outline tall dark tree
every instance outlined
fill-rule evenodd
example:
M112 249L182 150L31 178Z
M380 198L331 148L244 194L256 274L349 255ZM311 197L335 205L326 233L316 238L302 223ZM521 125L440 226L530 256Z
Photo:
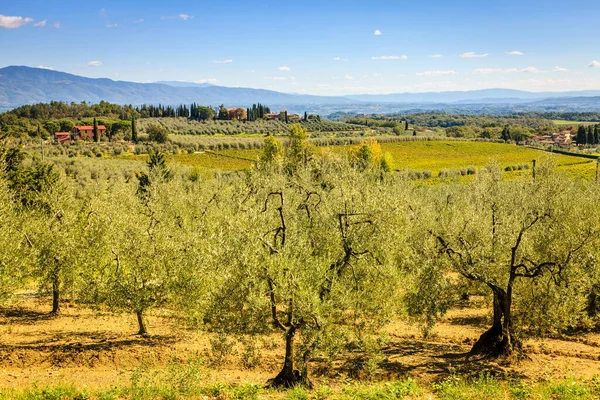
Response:
M94 118L93 121L93 138L94 142L99 142L99 135L98 124L96 118Z
M594 140L594 136L593 127L590 125L587 130L587 140L586 140L588 145L592 145L596 144Z
M308 115L306 111L304 113L304 118L303 118L305 122L308 121Z
M218 117L219 120L228 120L229 118L229 113L226 107L222 104L219 108Z
M503 129L501 133L501 136L502 140L507 141L511 139L511 135L509 126L507 124Z
M599 125L595 125L594 130L594 144L598 145L599 143L600 145L600 130Z
M131 119L131 139L133 143L136 143L137 141L137 132L135 119L133 116Z
M408 120L405 120L405 130L406 132L409 128L409 125Z
M578 132L576 138L577 145L585 145L587 141L587 135L586 128L582 125L581 124L578 128Z

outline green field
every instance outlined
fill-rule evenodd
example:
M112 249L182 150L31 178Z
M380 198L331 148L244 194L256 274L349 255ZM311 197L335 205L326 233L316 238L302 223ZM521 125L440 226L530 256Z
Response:
M582 125L589 125L596 124L596 122L573 121L565 120L552 120L552 121L555 125L566 126L571 125L569 126Z
M453 170L470 167L483 167L492 162L496 162L503 167L522 165L526 164L531 166L532 160L542 160L548 157L554 158L560 170L574 176L593 179L595 175L596 162L593 160L571 156L553 154L515 145L484 142L436 141L428 142L409 142L387 143L381 143L382 151L390 153L394 161L394 168L398 170L423 171L429 171L436 177L441 170ZM250 168L261 153L261 149L239 149L232 148L223 150L198 152L190 154L184 153L169 155L168 159L171 163L195 168L209 172L242 170ZM323 148L340 154L345 153L350 146L331 146ZM122 159L145 161L148 155L128 155L118 157ZM527 171L511 172L511 174L523 174Z

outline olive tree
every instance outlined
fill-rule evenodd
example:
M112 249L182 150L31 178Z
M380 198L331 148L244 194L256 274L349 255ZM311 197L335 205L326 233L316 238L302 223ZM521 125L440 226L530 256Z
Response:
M493 295L493 323L491 328L481 336L472 349L472 354L509 355L520 348L521 342L516 333L514 304L527 289L544 278L559 286L571 271L579 269L588 248L598 237L596 215L579 202L572 202L578 192L573 182L558 175L548 164L539 169L535 183L528 179L504 181L500 168L490 167L490 172L481 174L470 184L449 186L438 190L429 207L423 206L419 221L435 245L435 251L444 254L450 268L465 278L485 285Z
M219 320L212 322L246 326L250 315L268 323L283 335L285 346L282 370L269 383L274 386L310 385L307 368L312 355L324 343L323 338L336 327L346 326L351 330L363 332L389 318L397 304L395 254L393 250L402 237L403 226L389 214L399 199L386 192L389 188L379 184L377 175L365 176L339 159L338 164L314 163L308 168L298 168L293 175L264 172L250 175L243 186L238 187L238 204L233 207L229 222L231 240L226 251L228 268L221 281L223 295L214 299L221 311Z

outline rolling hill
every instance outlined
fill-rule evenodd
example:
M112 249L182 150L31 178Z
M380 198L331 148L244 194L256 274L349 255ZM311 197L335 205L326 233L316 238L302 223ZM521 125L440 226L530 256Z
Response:
M254 103L294 105L329 104L346 104L354 101L347 98L290 94L268 90L247 88L234 88L210 85L190 86L181 85L173 86L173 82L161 83L139 83L113 80L104 78L94 79L51 70L18 66L11 66L0 69L0 108L8 109L27 104L53 101L79 102L83 101L96 103L102 100L120 104L177 104L194 102L207 105L224 105L246 107Z
M600 91L594 90L571 92L531 92L508 89L490 89L466 91L414 93L396 93L376 95L321 96L285 93L261 89L219 86L210 84L174 81L161 81L153 83L141 83L113 80L105 78L89 78L52 70L19 66L11 66L0 69L0 112L23 105L55 101L96 103L104 100L112 103L137 105L144 104L162 104L173 105L195 102L199 104L216 106L223 104L228 106L247 107L258 102L269 105L275 109L287 108L295 112L305 111L329 113L339 111L372 112L395 112L408 107L412 109L448 108L475 105L498 107L512 106L534 110L554 107L580 109L600 109Z

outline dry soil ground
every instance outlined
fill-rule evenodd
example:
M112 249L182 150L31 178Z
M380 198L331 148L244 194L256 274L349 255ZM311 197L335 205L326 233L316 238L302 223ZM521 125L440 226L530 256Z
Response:
M148 338L136 337L136 322L132 315L118 315L65 305L58 316L48 316L48 299L25 295L17 305L0 309L0 387L25 388L40 385L74 384L78 387L105 388L129 384L132 372L142 364L162 369L172 360L205 357L210 348L210 334L187 331L177 327L167 317L151 316L148 321L152 336ZM464 359L468 350L490 321L486 309L467 303L463 308L452 310L436 328L431 338L424 340L417 326L398 320L386 328L388 340L383 349L385 357L380 373L382 379L412 377L423 383L439 379L453 372L472 374L486 371L503 376L519 376L527 380L554 379L573 376L581 378L600 374L600 333L594 332L567 337L530 340L526 342L527 359L511 363ZM247 383L263 384L279 370L283 342L279 335L259 339L262 364L254 368L243 368L240 355L231 355L221 367L209 369L205 377L207 383L220 382L228 384ZM314 377L317 383L324 378ZM336 379L342 379L343 373Z

